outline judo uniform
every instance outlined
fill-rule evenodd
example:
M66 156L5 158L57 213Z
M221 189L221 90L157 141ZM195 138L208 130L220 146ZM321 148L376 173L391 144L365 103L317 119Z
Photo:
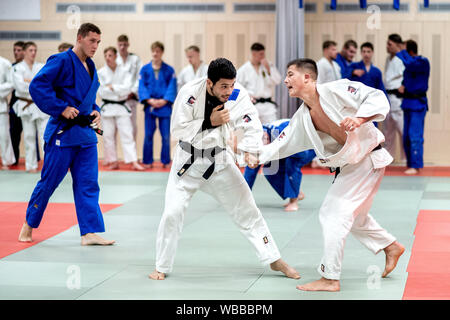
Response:
M338 53L336 58L334 61L339 65L342 79L349 79L351 78L353 69L349 66L353 63L348 61L339 53Z
M427 58L420 56L413 57L408 54L405 49L397 53L397 57L401 59L405 67L403 78L403 84L405 88L405 92L403 96L401 107L404 113L403 144L407 161L408 168L423 168L423 154L424 134L425 116L428 109L428 101L426 94L428 87L428 82L430 74L430 64Z
M261 163L289 156L297 152L313 148L321 162L327 166L336 170L336 176L319 210L319 219L322 227L324 243L324 254L318 270L322 277L336 280L340 278L345 240L349 231L364 245L375 254L395 241L394 237L381 227L369 213L372 202L381 182L386 166L394 160L386 150L377 146L384 141L384 137L371 121L348 133L346 141L343 146L327 134L316 130L313 123L307 106L303 103L292 118L289 124L275 141L262 147L260 158ZM320 96L320 103L325 113L337 126L346 117L367 117L376 116L375 121L382 121L389 110L389 102L382 91L368 87L361 83L343 79L332 83L317 84L317 90Z
M341 73L341 69L337 63L335 62L337 61L332 60L331 63L324 57L321 58L321 59L317 61L317 70L318 68L317 83L320 84L325 83L341 79L342 78Z
M390 111L387 115L383 123L383 133L385 137L385 148L391 155L395 155L396 149L396 140L397 134L403 139L403 112L401 108L402 99L398 93L398 88L401 87L403 79L403 73L405 68L402 61L396 56L392 57L387 57L385 65L384 80L385 87L388 94L388 98L390 102ZM400 143L400 147L403 159L404 157L402 141Z
M230 113L230 121L226 124L213 128L202 130L204 120L206 93L206 77L188 83L180 91L174 104L174 109L171 119L171 135L179 141L176 148L166 190L165 206L158 230L156 245L156 270L165 273L170 272L173 266L177 245L182 229L185 212L194 193L199 189L211 195L223 206L239 229L255 248L257 256L261 263L268 264L274 262L280 258L280 254L264 219L256 205L251 192L235 162L244 165L244 151L253 153L260 149L262 142L262 126L258 118L257 112L246 91L242 86L236 83L234 91L224 106ZM243 135L238 144L237 148L242 153L235 159L234 154L226 142L231 131L241 131Z
M132 99L126 99L132 90L133 83L131 73L121 65L117 65L114 71L106 65L98 71L100 86L98 91L99 95L103 100L101 109L104 145L104 157L107 163L117 162L116 141L116 130L119 134L125 163L129 163L137 161L136 144L133 136L132 113L133 104ZM106 85L112 85L112 90Z
M138 96L139 82L139 73L142 67L142 62L140 58L135 54L129 53L125 62L122 57L119 53L116 60L117 65L122 65L129 73L131 76L132 87L131 92L135 94L136 99L128 99L127 104L131 111L131 119L133 130L133 139L136 140L137 130L137 107L139 100Z
M237 74L236 81L243 85L247 90L250 96L254 97L256 100L255 106L258 112L260 120L262 124L271 123L277 119L277 114L276 105L272 98L274 95L276 86L281 83L281 76L279 72L271 62L269 65L271 70L267 70L261 63L257 72L249 60L248 61L237 70Z
M18 99L14 104L13 108L17 116L21 118L23 129L23 133L25 149L25 166L26 170L33 170L38 168L37 152L38 152L43 149L44 143L44 132L49 116L40 110L32 100L29 91L30 83L23 80L26 79L32 79L44 65L44 64L36 62L33 65L31 70L26 62L23 61L13 66L12 76L12 80L15 90L15 94ZM37 151L36 136L37 134L39 150Z
M282 199L291 198L297 198L299 194L302 178L301 168L312 161L315 156L315 151L312 149L300 152L279 160L277 164L271 162L263 166L263 173L268 182ZM267 132L269 138L269 142L277 138L282 131L289 123L289 119L282 119L263 126L264 131ZM245 167L244 176L251 190L258 173L260 166L255 168Z
M172 105L177 94L177 88L176 75L174 69L163 61L157 79L151 63L144 65L140 71L139 92L139 100L145 105L144 109L145 113L145 134L143 150L143 164L152 164L154 160L153 155L153 138L156 127L156 119L158 119L158 125L162 140L162 147L160 159L163 164L170 164L170 118L172 110ZM154 108L147 104L146 100L151 98L168 100L167 104L159 108Z
M80 60L70 48L65 52L53 55L48 59L46 64L35 77L30 85L30 93L39 108L51 116L46 127L44 136L45 142L45 148L44 163L40 180L37 184L31 196L27 209L26 220L29 225L34 228L38 228L49 199L70 168L73 182L73 191L77 216L81 235L88 233L104 232L105 228L101 211L98 202L99 197L98 172L97 137L93 129L88 126L77 125L69 126L69 122L60 115L68 105L79 109L79 116L87 116L94 110L101 111L95 103L97 90L99 86L98 78L93 59L87 58L86 62L89 67L89 74Z
M189 64L181 70L177 77L178 90L179 90L187 83L193 80L201 78L208 75L207 74L208 68L208 64L201 62L200 66L198 67L197 71L194 71L193 65Z
M8 106L7 98L12 91L13 87L10 80L11 64L7 59L0 57L0 150L0 154L2 161L3 166L8 166L15 163L15 158L13 150L9 131L10 127L9 123Z

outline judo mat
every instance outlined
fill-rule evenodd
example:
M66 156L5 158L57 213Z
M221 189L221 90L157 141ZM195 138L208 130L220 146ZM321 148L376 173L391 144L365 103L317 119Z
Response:
M224 210L209 196L200 192L195 194L187 211L173 271L164 281L148 280L148 274L154 269L156 232L163 209L168 171L160 172L158 163L154 168L144 172L128 171L101 171L99 175L100 202L104 215L106 230L102 237L117 240L114 246L80 246L80 236L75 216L70 173L63 181L52 197L39 229L35 230L33 244L22 244L17 242L18 233L25 217L26 204L40 176L18 170L0 171L0 299L68 299L93 300L102 299L175 300L294 300L375 299L390 300L413 299L449 299L450 223L450 168L432 168L424 170L419 176L402 176L403 168L389 167L374 201L371 213L378 222L398 239L407 248L395 270L385 279L380 278L385 262L384 253L374 255L349 234L346 242L340 293L298 291L294 286L318 279L317 266L320 261L323 244L317 212L334 177L325 170L305 168L301 190L307 195L299 204L299 210L295 212L283 212L284 203L261 175L257 178L253 191L256 202L267 222L284 260L297 269L303 278L298 280L288 279L266 267L261 266L250 243L242 236Z

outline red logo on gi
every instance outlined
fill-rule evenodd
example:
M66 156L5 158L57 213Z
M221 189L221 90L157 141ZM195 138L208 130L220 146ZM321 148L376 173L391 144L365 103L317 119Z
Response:
M250 122L252 119L247 115L246 115L242 118L245 120L243 121L247 123Z
M354 94L355 92L356 94L357 89L351 86L348 86L348 90L349 92Z
M190 96L187 102L187 104L191 105L191 106L195 103L196 99L192 96Z
M264 238L263 236L263 240L266 245L269 241L266 235Z
M278 139L283 139L281 138L285 137L286 134L284 133L286 132L282 132L279 137Z

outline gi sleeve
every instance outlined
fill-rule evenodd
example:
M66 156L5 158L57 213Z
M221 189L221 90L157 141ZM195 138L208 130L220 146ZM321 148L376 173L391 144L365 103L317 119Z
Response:
M13 86L16 91L21 92L28 92L30 83L24 81L23 73L22 72L18 67L14 67L12 71L12 78L11 76Z
M169 84L163 97L163 99L171 103L173 103L174 102L177 95L177 81L175 72L172 68L169 83Z
M58 55L52 55L47 61L44 67L39 71L30 84L29 89L30 94L33 100L40 110L56 118L63 112L68 105L68 103L57 97L54 87L56 87L60 81L64 76L70 76L65 70L72 70L72 66L65 66L65 60Z
M139 87L139 75L143 65L141 60L138 56L136 59L136 69L134 70L134 74L132 75L132 79L134 79L134 82L132 86L132 92L138 95Z
M0 62L0 78L1 76L0 83L0 97L1 99L5 99L11 92L13 88L13 86L9 78L10 78L11 69L11 65L8 65L5 63Z
M186 90L181 90L174 102L173 107L172 116L171 114L170 132L171 136L177 141L182 140L187 142L191 142L202 126L204 118L194 119L194 110L192 106L186 103L190 96Z
M269 144L263 146L259 155L259 160L261 164L287 157L302 151L314 148L306 133L303 120L303 109L306 106L303 104L296 112L293 116L290 122L278 136L278 137Z
M150 85L149 80L150 75L148 74L147 70L149 66L150 65L143 66L139 74L139 85L138 92L139 98L141 103L145 104L147 100L151 98L151 92L149 86Z
M411 56L406 50L402 50L396 54L402 61L405 67L411 70L413 70L417 72L425 72L429 69L428 68L427 64L422 62L421 60Z

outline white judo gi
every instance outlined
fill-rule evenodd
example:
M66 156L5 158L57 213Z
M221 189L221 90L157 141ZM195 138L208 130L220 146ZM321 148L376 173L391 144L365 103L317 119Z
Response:
M317 66L318 72L317 79L317 83L320 84L338 80L342 78L340 66L333 60L332 59L331 63L324 57L321 58L321 59L317 61Z
M12 78L13 86L15 90L15 94L18 99L13 106L15 113L21 118L23 129L25 149L25 164L26 170L33 170L38 168L36 148L36 135L37 133L39 144L39 149L43 152L44 142L44 138L43 138L46 125L50 116L40 110L33 101L29 93L29 82L24 81L24 79L32 79L44 65L44 64L36 62L33 65L31 70L25 60L12 67Z
M123 66L131 75L132 87L131 91L135 94L138 100L129 99L128 104L131 111L131 119L133 130L133 137L136 141L137 129L137 107L139 99L138 97L139 79L139 74L143 64L141 60L137 55L133 53L129 53L125 62L119 53L116 59L116 63Z
M248 61L237 70L237 81L245 87L249 94L257 100L259 99L264 100L271 100L274 95L276 85L281 84L281 75L275 66L271 63L269 63L270 69L270 76L267 69L261 64L259 67L257 72L249 60ZM275 103L266 101L264 102L258 102L254 104L258 112L261 123L266 124L271 123L277 119L277 112Z
M395 156L396 148L396 143L397 133L400 137L400 148L403 160L405 158L402 141L404 120L403 117L403 110L401 109L402 99L393 94L387 94L391 105L390 110L384 121L382 130L385 137L385 147L391 155ZM387 56L385 67L384 80L385 90L391 90L398 89L402 84L403 78L403 74L405 67L402 61L396 55L392 58Z
M319 212L319 219L323 230L324 246L324 254L318 271L324 278L337 280L340 278L345 240L350 231L359 241L375 254L395 241L394 237L378 225L369 212L374 197L378 189L386 167L393 159L386 150L377 146L385 140L383 135L370 120L353 131L347 133L347 140L343 146L330 136L315 129L307 106L303 103L294 115L289 124L274 142L263 147L259 158L261 163L286 157L297 152L313 148L321 161L328 167L340 169L323 202ZM377 116L373 121L382 121L389 110L389 103L385 95L382 91L366 86L360 82L354 82L346 79L324 84L317 84L317 90L320 96L320 103L326 115L338 126L345 117L366 117Z
M179 90L187 83L193 80L201 78L207 76L208 66L208 64L201 62L200 66L198 67L197 71L194 71L193 65L189 64L181 70L177 77L177 81L178 89Z
M132 92L133 80L131 73L121 65L117 65L114 71L106 65L98 70L98 77L100 82L100 86L97 92L103 101L101 105L101 118L103 130L104 148L104 158L107 163L117 162L116 141L116 130L119 134L125 163L129 163L137 161L136 143L133 134L133 127L131 118L132 114L132 99L127 100L128 95ZM106 85L112 85L112 90Z
M237 147L242 156L244 151L254 153L261 148L263 131L256 110L244 88L236 82L234 92L224 106L230 111L230 121L226 124L207 130L202 131L205 110L206 88L206 77L189 82L184 86L178 94L174 104L171 119L171 136L179 141L177 145L168 181L165 198L165 207L158 230L156 245L156 270L163 273L171 272L173 266L177 245L182 229L185 212L194 193L199 189L211 195L224 207L241 232L255 248L257 256L261 263L265 265L280 259L280 254L275 242L263 217L256 205L251 192L241 172L235 163L234 154L227 143L231 130L241 130L244 134ZM192 145L197 149L209 149L204 152L203 158L200 151L193 152L198 156L192 163L188 145ZM215 159L215 165L209 178L203 178ZM243 157L238 157L237 161L244 166ZM210 148L216 148L214 158L212 152ZM191 167L185 168L187 163L191 163Z
M6 59L0 56L0 149L2 161L3 166L8 166L15 163L15 157L12 146L9 128L10 128L9 124L8 103L7 98L13 89L10 77L11 67L11 63Z

